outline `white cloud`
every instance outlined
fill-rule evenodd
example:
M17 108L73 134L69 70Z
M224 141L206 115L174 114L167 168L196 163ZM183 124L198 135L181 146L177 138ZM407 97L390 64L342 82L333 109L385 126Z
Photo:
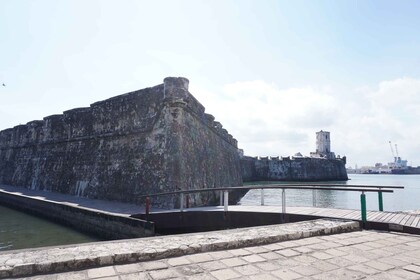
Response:
M414 165L420 165L420 127L418 123L420 119L420 80L409 78L403 78L381 82L375 87L362 87L339 93L330 87L319 88L313 87L305 87L281 89L278 85L260 80L239 82L226 85L217 92L206 91L192 86L190 90L206 107L206 111L216 117L239 142L239 146L249 155L291 155L299 151L306 154L315 149L315 132L323 129L331 132L333 150L338 154L347 155L349 165L372 165L378 162L386 163L392 160L388 142L390 140L398 144L400 155Z

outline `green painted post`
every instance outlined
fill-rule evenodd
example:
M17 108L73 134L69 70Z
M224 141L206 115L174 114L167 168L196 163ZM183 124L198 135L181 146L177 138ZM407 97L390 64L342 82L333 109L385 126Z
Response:
M366 211L366 197L363 191L360 198L361 204L361 216L363 224L363 228L364 227L367 219L366 216L367 216Z
M378 197L379 211L383 211L383 198L382 193L380 190L378 193ZM381 188L378 189L381 190Z

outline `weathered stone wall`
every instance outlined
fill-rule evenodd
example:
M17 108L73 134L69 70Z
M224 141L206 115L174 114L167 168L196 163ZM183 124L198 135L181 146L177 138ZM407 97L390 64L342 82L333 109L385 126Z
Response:
M244 181L269 181L273 180L286 181L331 181L348 180L347 173L345 167L345 161L341 159L308 158L303 157L289 158L269 158L267 157L258 159L250 157L243 157L241 160L241 166Z
M59 192L92 198L106 199L130 202L138 202L138 196L151 193L207 187L237 186L242 184L236 140L209 115L205 114L205 109L188 91L188 80L184 78L166 78L161 85L121 95L95 103L87 108L80 108L66 111L61 115L48 116L41 121L35 121L9 129L0 131L0 183L34 189ZM153 206L174 207L177 203L177 197L167 197L155 200ZM197 196L192 198L191 204L213 203L207 197Z
M16 209L24 211L30 214L40 216L77 229L80 231L105 239L118 239L133 238L151 236L155 234L155 226L153 222L138 219L130 217L122 216L100 211L95 211L74 205L52 201L44 200L40 200L35 198L17 194L0 191L0 203Z

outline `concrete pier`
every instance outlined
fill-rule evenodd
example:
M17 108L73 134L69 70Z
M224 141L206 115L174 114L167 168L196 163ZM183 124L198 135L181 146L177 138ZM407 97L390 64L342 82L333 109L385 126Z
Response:
M116 239L142 237L154 235L154 223L130 217L130 213L134 211L139 211L139 206L115 202L105 201L100 201L56 193L40 191L33 191L22 188L7 186L0 186L0 203L33 214L67 225L79 230L107 240Z

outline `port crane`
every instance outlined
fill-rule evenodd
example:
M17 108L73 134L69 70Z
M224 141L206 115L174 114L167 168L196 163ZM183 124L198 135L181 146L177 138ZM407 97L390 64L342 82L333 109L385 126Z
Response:
M393 149L391 141L389 141L389 143L391 151L391 152L395 163L396 159L394 152L394 149Z
M393 142L389 141L391 152L394 159L394 161L392 164L393 166L391 167L396 168L403 168L407 167L407 162L406 160L402 160L398 152L398 147L396 143L395 146L395 154L393 148L392 143Z

